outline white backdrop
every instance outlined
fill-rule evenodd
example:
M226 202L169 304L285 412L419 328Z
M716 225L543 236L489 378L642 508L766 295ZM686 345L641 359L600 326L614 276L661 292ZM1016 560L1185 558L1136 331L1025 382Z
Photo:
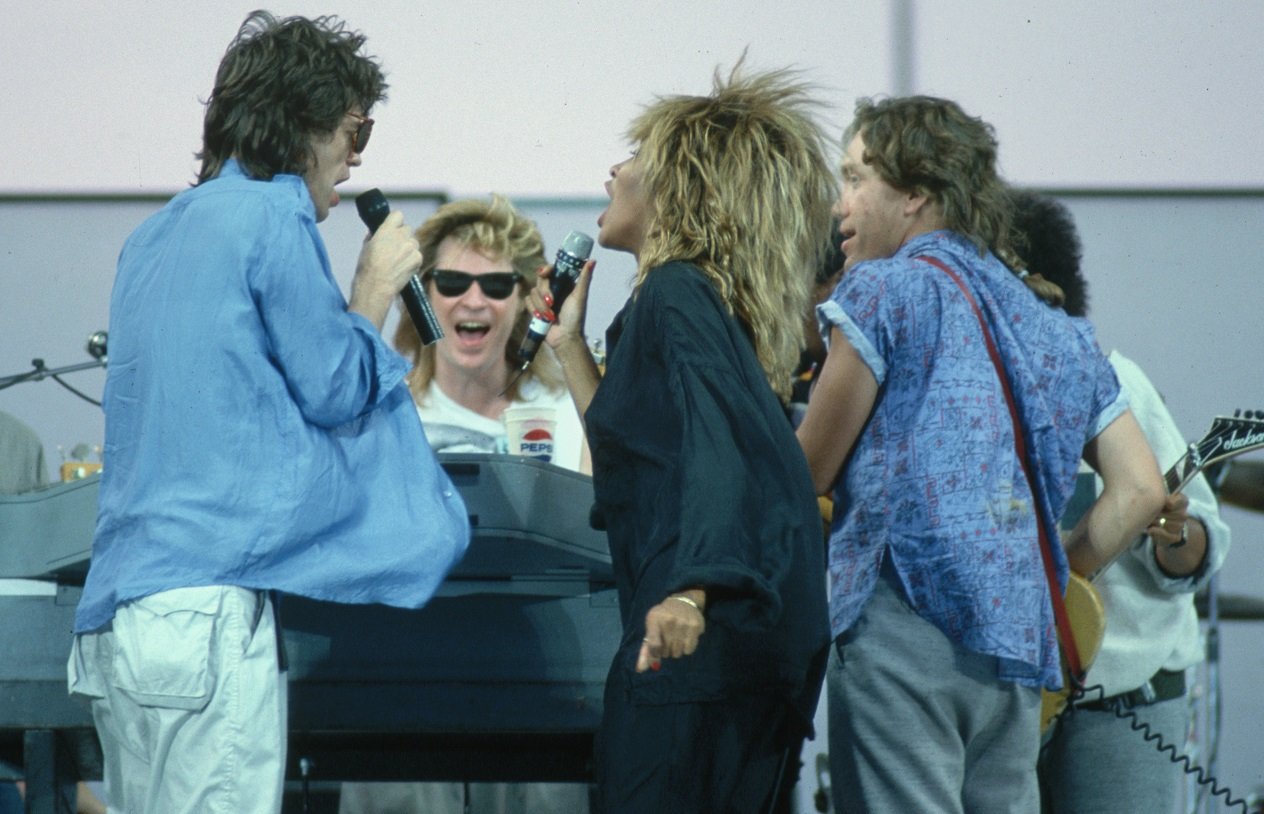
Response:
M1257 87L1264 70L1264 6L1255 0L1119 0L977 0L953 3L912 0L727 0L542 0L314 2L299 0L271 8L279 14L338 14L369 37L368 50L380 58L392 84L390 100L373 112L381 124L355 182L365 186L539 195L600 195L605 170L626 151L623 134L630 117L655 94L704 91L716 65L730 66L746 46L756 67L797 65L821 85L828 118L840 131L858 94L925 92L951 96L998 127L1009 177L1035 186L1264 186L1264 163L1256 161L1255 139L1264 121L1264 96ZM50 1L37 4L5 0L0 92L5 160L0 163L0 193L71 191L172 192L193 178L202 107L222 53L256 0L207 0L197 3Z

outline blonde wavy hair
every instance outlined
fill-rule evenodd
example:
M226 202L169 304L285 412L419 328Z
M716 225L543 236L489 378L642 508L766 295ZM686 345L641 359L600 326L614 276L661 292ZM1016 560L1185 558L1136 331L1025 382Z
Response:
M640 252L634 289L640 286L651 269L673 260L692 262L709 278L728 310L743 324L773 390L787 400L803 340L802 321L814 275L828 249L832 204L837 195L837 181L826 155L826 140L812 112L818 106L798 72L789 69L747 74L743 72L744 55L725 79L717 69L711 95L659 97L632 122L627 135L635 145L652 206Z
M537 270L546 262L542 237L535 223L518 212L504 196L493 194L489 200L467 199L445 203L415 231L423 256L423 262L419 272L426 281L428 294L434 291L428 275L434 270L439 244L449 238L486 256L508 260L519 275L518 290L522 307L517 317L504 354L506 364L511 368L518 367L517 351L525 335L530 317L525 299L537 278ZM396 349L415 365L408 376L409 387L415 398L423 396L435 374L435 345L423 346L415 327L409 319L402 317L396 329L393 342ZM506 394L512 400L517 401L523 384L535 378L551 390L561 387L564 379L553 355L543 348L526 372L514 381Z

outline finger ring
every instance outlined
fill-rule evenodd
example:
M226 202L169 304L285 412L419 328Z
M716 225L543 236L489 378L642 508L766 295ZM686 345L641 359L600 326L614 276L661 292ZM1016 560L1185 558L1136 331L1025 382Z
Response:
M1158 525L1161 529L1165 529L1167 521L1167 519L1165 516L1159 518Z

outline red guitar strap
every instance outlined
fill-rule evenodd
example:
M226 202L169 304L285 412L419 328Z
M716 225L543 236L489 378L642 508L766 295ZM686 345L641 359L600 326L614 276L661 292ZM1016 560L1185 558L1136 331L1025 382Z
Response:
M916 258L935 266L947 274L962 291L980 324L987 349L998 375L1013 424L1016 453L1035 499L1038 487L1028 456L1015 402L1008 381L1002 361L984 317L973 296L956 272L937 259L929 256L921 256ZM1036 514L1041 553L1050 590L1056 623L1068 668L1075 686L1071 691L1082 689L1085 673L1082 668L1078 650L1067 613L1063 594L1058 584L1050 546L1050 538L1038 506L1033 504Z

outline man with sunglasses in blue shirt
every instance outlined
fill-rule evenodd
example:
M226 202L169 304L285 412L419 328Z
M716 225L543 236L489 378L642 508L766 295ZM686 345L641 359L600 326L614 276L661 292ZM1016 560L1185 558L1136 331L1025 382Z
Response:
M365 38L332 17L278 19L257 11L247 18L221 62L206 110L199 178L132 233L120 255L110 312L111 359L105 393L105 460L92 560L75 623L76 638L68 666L70 691L90 699L103 750L106 794L112 810L133 812L209 811L280 812L284 779L287 693L274 594L287 592L324 600L415 607L424 604L469 542L465 507L428 447L403 379L409 366L379 335L391 302L420 264L419 248L399 214L390 215L362 248L348 304L336 284L317 225L340 200L335 188L359 165L373 124L368 111L386 95L380 66L361 52Z

